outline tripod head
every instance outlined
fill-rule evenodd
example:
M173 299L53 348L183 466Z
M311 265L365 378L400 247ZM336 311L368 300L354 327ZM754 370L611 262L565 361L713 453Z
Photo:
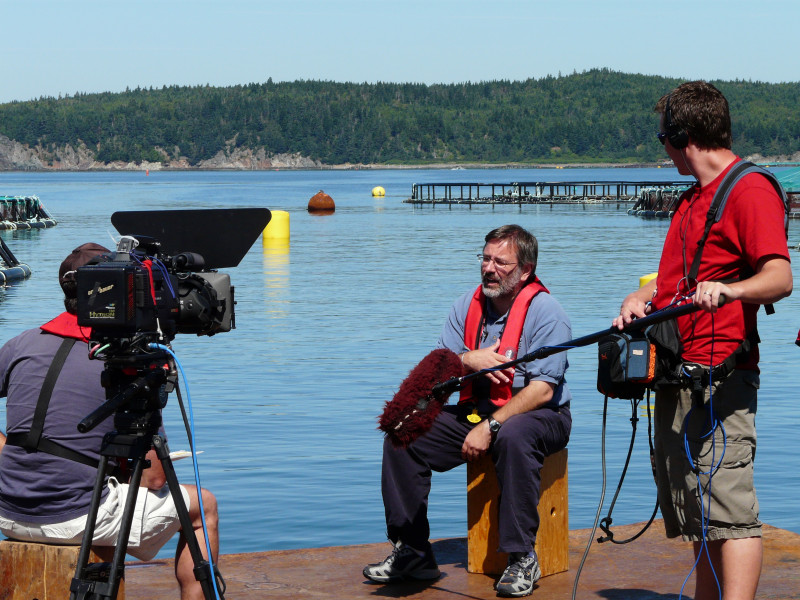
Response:
M117 433L135 435L152 435L157 432L162 423L161 410L166 406L168 395L173 389L177 377L172 359L165 350L156 350L146 353L116 355L106 360L105 368L101 376L101 384L105 388L107 401L86 417L78 425L78 429L82 434L92 429L109 416L114 414L114 423Z

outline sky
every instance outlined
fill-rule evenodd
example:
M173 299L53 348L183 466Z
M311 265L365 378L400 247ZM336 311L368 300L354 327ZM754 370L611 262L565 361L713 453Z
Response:
M0 102L169 85L227 86L267 81L322 80L330 81L447 83L528 79L605 68L616 71L690 79L750 80L772 82L800 81L800 59L797 48L800 0L455 0L0 0L0 26L4 30L0 63Z

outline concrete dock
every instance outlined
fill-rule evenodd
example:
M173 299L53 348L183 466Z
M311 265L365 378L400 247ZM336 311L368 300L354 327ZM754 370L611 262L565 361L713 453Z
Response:
M391 552L389 543L309 549L223 555L218 565L227 583L226 600L274 599L279 600L311 599L350 600L387 597L411 600L462 600L495 598L494 577L466 573L467 554L466 537L433 541L433 548L443 574L439 580L431 583L409 582L389 586L373 584L365 579L361 572L364 565L381 560ZM658 519L642 537L626 545L593 544L580 576L577 599L602 598L609 600L673 600L678 598L682 584L692 567L691 544L664 538L663 522ZM764 536L764 559L758 597L777 600L800 599L800 535L765 525ZM171 559L147 563L130 563L126 568L126 599L131 600L155 600L180 598ZM540 579L531 597L537 600L563 600L570 599L577 570L587 544L590 529L570 531L570 571ZM615 539L625 539L639 530L642 524L614 527ZM693 597L694 577L686 585L684 597Z

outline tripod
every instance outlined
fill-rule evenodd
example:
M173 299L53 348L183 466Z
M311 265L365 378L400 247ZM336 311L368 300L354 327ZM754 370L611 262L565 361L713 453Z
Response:
M116 599L121 578L124 574L124 561L143 470L150 464L145 455L154 448L163 468L170 493L175 504L181 527L181 532L194 563L195 578L200 582L205 600L216 600L212 578L218 575L224 589L224 582L218 572L212 573L209 563L202 556L169 454L166 440L159 432L162 423L160 410L166 405L168 372L162 365L166 361L150 354L144 362L136 357L124 359L125 368L111 360L107 362L103 375L103 384L109 394L120 391L83 420L77 428L82 432L90 430L113 413L115 429L104 437L100 453L101 458L93 490L85 533L81 544L75 576L70 587L70 600L83 600ZM96 522L110 456L129 462L132 468L127 495L112 563L88 563ZM136 368L136 377L129 375L133 364Z

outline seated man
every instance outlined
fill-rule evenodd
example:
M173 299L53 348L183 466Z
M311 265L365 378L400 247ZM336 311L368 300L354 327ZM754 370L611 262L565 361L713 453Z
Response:
M107 400L99 379L105 363L89 359L87 346L88 330L77 325L77 289L74 272L93 258L110 251L90 242L77 248L60 264L59 278L65 297L66 312L38 328L29 330L8 341L0 350L0 396L7 396L7 438L0 434L0 532L15 540L80 545L84 533L104 435L113 429L113 417L108 418L86 434L78 433L76 424ZM168 488L162 466L151 449L147 457L153 465L144 471L138 496L127 552L137 558L149 561L180 528L176 507ZM119 532L128 485L108 476L99 508L93 542L94 546L115 546ZM183 600L204 598L203 589L194 576L194 562L182 537L176 552L176 573ZM180 486L203 555L207 559L197 492L195 486ZM218 522L216 498L203 488L202 498L212 555L218 554ZM36 421L34 415L41 395L49 397L42 430L42 441L37 450L29 451L21 446ZM46 377L62 346L66 358L48 395ZM71 348L65 340L73 341Z
M395 448L388 439L384 442L382 484L388 535L395 549L383 562L367 566L362 573L373 582L389 583L407 578L422 580L437 579L440 573L428 539L427 503L432 471L446 471L490 452L502 492L499 507L500 551L509 553L509 564L495 588L500 596L526 596L541 575L534 547L539 521L537 509L540 493L540 471L545 457L566 447L571 428L570 395L564 376L568 364L565 352L476 378L462 390L458 406L445 406L430 430L405 449ZM507 225L489 232L480 256L482 285L462 296L454 305L437 346L459 353L466 372L493 368L543 346L556 345L572 338L568 316L535 275L538 251L537 239L518 225Z

